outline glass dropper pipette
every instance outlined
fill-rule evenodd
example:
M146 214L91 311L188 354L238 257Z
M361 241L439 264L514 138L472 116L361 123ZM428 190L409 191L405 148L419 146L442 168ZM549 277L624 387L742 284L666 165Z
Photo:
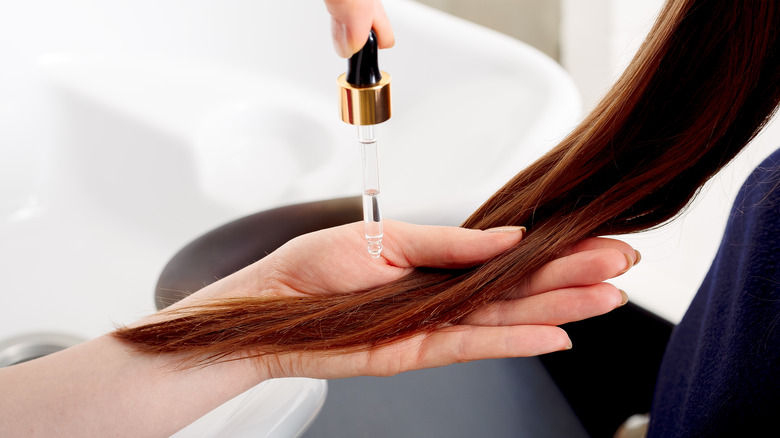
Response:
M380 208L380 194L378 160L378 153L374 125L358 126L358 139L361 147L363 186L363 215L368 251L372 257L378 258L382 250L383 226Z
M390 84L390 75L378 69L378 48L375 32L371 30L368 40L362 49L350 58L348 72L338 77L341 117L343 121L358 127L358 140L361 148L363 179L363 213L368 252L373 258L378 258L382 250L383 229L379 198L380 194L377 143L375 126L389 119L391 115Z

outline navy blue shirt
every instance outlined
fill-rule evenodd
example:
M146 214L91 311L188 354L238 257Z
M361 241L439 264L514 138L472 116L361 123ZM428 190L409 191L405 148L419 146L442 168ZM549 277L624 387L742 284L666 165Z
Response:
M681 322L675 329L666 350L658 377L650 420L649 437L766 436L780 436L780 300L780 148L754 170L738 194L717 255L701 287ZM769 435L757 434L758 430L766 431Z

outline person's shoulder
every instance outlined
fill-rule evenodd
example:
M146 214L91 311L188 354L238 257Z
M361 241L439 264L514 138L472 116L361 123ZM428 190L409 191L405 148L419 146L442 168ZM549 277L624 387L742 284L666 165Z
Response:
M780 147L766 158L762 163L757 166L745 182L738 199L740 209L750 209L750 207L759 207L773 209L780 209Z
M776 180L780 179L780 147L771 154L760 164L756 168L754 172L755 173L762 175L766 177L773 178L776 182Z

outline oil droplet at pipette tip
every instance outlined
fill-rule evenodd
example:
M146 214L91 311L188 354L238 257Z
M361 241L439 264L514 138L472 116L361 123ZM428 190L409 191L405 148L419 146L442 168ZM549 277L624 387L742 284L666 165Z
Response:
M365 236L367 243L367 248L370 255L374 258L378 258L383 248L382 244L383 234L383 225L379 205L379 190L373 189L364 190L363 197L363 208L365 232Z
M372 258L379 258L381 254L383 248L382 243L382 238L367 238L368 243L367 247L368 251Z

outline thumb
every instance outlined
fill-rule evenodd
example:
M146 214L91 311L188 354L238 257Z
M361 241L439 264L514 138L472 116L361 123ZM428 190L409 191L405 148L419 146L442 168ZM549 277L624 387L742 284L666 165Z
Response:
M377 35L379 49L392 47L394 43L393 31L380 0L325 0L326 6L332 18L331 23L331 29L334 48L339 56L346 58L351 56L363 47L367 40L370 31L373 27Z
M401 267L415 267L458 268L469 267L487 260L519 243L525 232L525 227L501 227L483 231L456 227L414 225L395 221L386 221L384 227L384 249L382 256L391 264Z

